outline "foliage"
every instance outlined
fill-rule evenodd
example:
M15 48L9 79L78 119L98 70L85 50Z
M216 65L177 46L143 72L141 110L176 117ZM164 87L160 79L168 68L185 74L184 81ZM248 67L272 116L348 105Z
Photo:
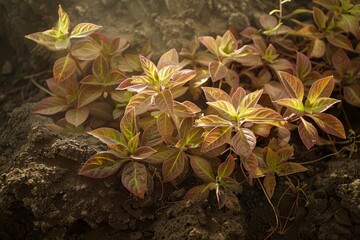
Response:
M360 44L359 24L360 4L355 5L346 0L314 0L313 10L297 9L291 14L283 16L281 0L281 9L260 17L261 30L249 26L240 33L242 39L237 39L230 30L218 37L204 36L194 39L188 48L183 48L179 55L174 48L163 54L157 62L151 60L152 52L147 48L138 55L129 50L129 42L119 38L110 38L103 34L94 32L101 27L88 23L79 24L69 33L69 17L59 5L59 20L55 28L44 32L31 34L26 37L52 50L66 50L64 55L54 62L53 77L47 81L50 96L38 102L34 108L34 113L57 116L59 125L51 125L52 129L77 129L88 126L92 129L88 133L107 145L110 150L97 153L85 162L78 174L92 178L104 178L119 173L123 186L134 195L140 198L151 197L154 186L153 176L161 176L161 183L169 182L175 186L181 184L191 172L200 180L185 195L185 199L205 201L213 189L220 208L224 206L237 210L241 209L236 195L241 194L241 185L237 182L236 171L241 169L250 184L256 179L263 178L262 184L269 199L273 197L277 179L307 170L296 156L294 149L289 143L297 144L293 131L297 128L301 140L307 149L315 148L320 139L318 129L335 137L346 138L344 127L336 117L324 112L341 101L331 96L338 96L354 106L360 106L359 60ZM306 22L293 18L301 14L311 14L311 20ZM72 38L75 42L70 44Z

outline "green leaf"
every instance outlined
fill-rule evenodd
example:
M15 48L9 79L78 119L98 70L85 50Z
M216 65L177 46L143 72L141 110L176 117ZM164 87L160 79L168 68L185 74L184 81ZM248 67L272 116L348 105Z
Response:
M66 80L75 74L77 68L76 65L75 61L71 58L69 54L64 57L60 58L56 60L53 66L53 75L54 77L57 82L61 82Z
M301 117L300 118L301 122L300 123L298 126L298 132L302 141L308 150L309 149L311 148L317 143L318 139L318 133L315 127L310 123Z
M222 100L230 102L231 99L229 95L224 91L222 89L210 87L202 87L203 92L204 90L205 97L208 102L212 102L220 100Z
M233 172L235 168L235 158L230 154L229 154L225 161L221 164L220 165L217 170L217 175L221 182L221 179L225 177L229 177Z
M294 113L298 115L303 115L305 108L301 100L293 98L284 98L286 99L281 99L274 102L279 105L284 106Z
M37 32L25 36L25 38L29 39L47 48L52 51L54 51L61 50L56 47L57 39L56 37L46 35L41 32Z
M325 97L326 98L330 97L332 92L334 88L334 81L333 76L330 76L320 79L313 83L313 84L310 89L308 94L307 99L310 103L313 103L316 99Z
M211 127L228 126L232 126L232 123L219 117L216 115L206 115L208 116L201 117L201 118L196 120L196 124L195 125L199 127Z
M172 65L168 66L166 66L159 70L158 74L159 76L159 81L167 83L171 79L173 75L181 69L181 67Z
M320 113L325 111L333 105L339 102L341 102L340 100L332 98L328 98L324 97L322 98L318 98L310 104L309 105L305 105L305 110L306 112L310 112L310 114L314 112L316 113Z
M225 127L217 127L213 129L208 133L206 135L203 142L201 150L203 152L207 152L218 147L219 147L228 142L231 137L232 126L229 126Z
M327 20L328 19L326 15L323 12L323 11L316 7L313 7L313 17L316 24L319 29L324 29L326 28Z
M68 110L65 115L65 118L67 122L72 124L77 127L86 121L89 115L89 108L85 107L80 107L82 108L77 108Z
M167 89L163 91L157 94L157 95L155 98L155 104L159 109L159 110L164 112L170 115L172 115L174 111L174 103L173 96L170 90L168 89Z
M345 101L354 106L359 107L360 107L360 85L352 85L348 86L345 86L343 90L344 91L343 93Z
M238 115L236 110L231 103L228 102L223 100L217 100L219 101L211 102L207 102L208 105L214 108L218 111L220 115L228 120L235 120L237 116Z
M130 140L136 134L137 130L136 123L135 111L136 110L132 109L127 112L126 112L120 122L120 129L121 131L128 140Z
M241 102L246 95L246 91L241 87L238 87L234 93L233 94L231 98L231 102L234 107L237 111L238 113L240 109L239 108Z
M237 49L238 45L237 41L233 34L232 34L230 30L227 30L221 39L220 45L219 48L218 48L222 56L228 56L232 53Z
M210 76L212 80L212 82L215 82L225 77L227 73L227 68L222 62L216 61L211 61L209 64L208 68L209 70Z
M132 161L125 166L122 172L121 180L126 189L136 196L142 198L144 198L145 193L147 190L147 183L148 173L146 169L145 165L142 164L134 161Z
M174 153L173 153L166 158L165 159L162 166L163 180L164 182L168 182L173 180L176 178L184 171L185 167L185 162L187 158L186 154L182 151L178 151Z
M280 157L277 152L274 151L270 148L266 148L266 157L265 161L268 168L270 170L273 172L275 172L277 171L280 160Z
M98 128L87 133L95 137L101 141L106 144L111 148L118 152L122 152L127 148L126 145L127 145L125 141L124 136L118 131L114 129L110 128L102 127L103 128Z
M190 145L191 148L194 148L200 145L203 141L203 137L204 129L202 128L193 128L188 131L187 131L185 139L185 143L186 145Z
M207 160L203 158L198 156L191 155L189 156L190 160L190 163L193 170L197 177L198 177L203 181L206 183L213 182L215 182L215 179L211 165Z
M71 38L81 38L87 36L88 36L102 27L98 25L90 23L79 23L79 24L75 26L71 32L70 37Z
M45 115L52 115L57 113L62 112L68 109L70 107L69 106L63 98L58 97L54 96L56 97L51 96L43 99L38 102L33 109L33 113L35 113Z
M240 103L239 110L243 111L249 108L255 107L259 100L263 92L263 89L261 89L250 93L243 97L242 101Z
M146 58L144 56L140 55L140 62L145 74L151 79L152 83L154 83L158 81L159 79L157 67L155 66L153 62L152 62Z
M312 118L319 127L325 132L343 139L346 139L346 135L345 132L344 127L340 121L335 117L329 114L323 113L315 113L307 115Z
M291 162L288 162L280 164L278 169L277 174L279 176L284 176L296 173L307 171L308 169L300 164Z
M120 168L124 162L124 160L121 160L113 154L108 152L100 152L88 159L80 169L78 174L84 176L92 178L105 178L110 176L116 173Z
M137 149L139 145L139 141L140 133L137 133L137 134L130 138L127 145L128 145L128 150L132 155L136 149Z
M64 11L63 10L60 4L59 5L58 13L59 17L58 22L55 28L55 30L59 32L62 35L68 34L69 24L70 26L70 20L67 13Z
M241 157L246 159L249 158L249 157L256 145L256 137L252 131L246 128L240 128L236 133L232 139L231 144L233 148L235 153Z
M304 94L304 88L303 84L300 79L286 72L279 71L278 73L280 77L280 80L284 87L287 92L291 97L299 99L301 101L302 101Z
M325 52L325 46L326 46L324 41L320 39L316 38L317 39L312 40L308 48L308 50L307 54L309 58L320 58L324 56Z
M351 32L357 39L360 39L359 21L359 17L348 14L341 13L343 14L340 15L340 19L337 23L337 27L338 26L347 32Z
M159 115L159 116L157 119L157 127L160 134L162 138L165 142L171 142L173 133L175 129L175 128L174 124L172 120L167 114L163 113Z

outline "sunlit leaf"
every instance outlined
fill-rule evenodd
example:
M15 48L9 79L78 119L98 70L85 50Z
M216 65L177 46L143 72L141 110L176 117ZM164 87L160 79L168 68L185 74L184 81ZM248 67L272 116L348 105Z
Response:
M219 88L207 87L202 87L203 92L204 90L205 97L208 102L212 102L220 100L222 100L230 102L230 97L226 92Z
M206 115L208 116L201 117L201 118L196 120L196 126L201 127L207 127L211 126L215 127L220 126L232 126L232 123L224 119L219 117L216 115Z
M228 126L226 127L217 127L213 129L208 133L206 134L201 150L202 152L206 152L221 146L226 143L228 142L231 137L232 126Z
M159 60L157 66L157 68L161 70L163 68L166 66L168 66L172 65L177 66L179 63L179 57L177 52L174 48L170 50L162 55Z
M109 152L100 152L88 159L80 169L78 174L84 176L92 178L105 178L110 176L116 173L120 168L124 162L124 160L122 160L117 157L113 154Z
M38 102L33 109L33 113L35 113L45 115L52 115L57 113L62 112L66 110L70 107L63 98L58 97L54 96L55 97L51 96L43 99Z
M269 108L249 108L245 111L243 113L242 111L240 116L238 117L243 121L248 121L253 123L264 124L269 124L274 126L283 127L284 125L284 120L282 116L280 114L273 110Z
M303 84L300 79L286 72L279 71L278 73L280 77L280 80L287 92L291 97L296 98L302 101L304 94L304 88Z
M323 98L318 98L310 104L307 106L305 106L305 110L308 112L312 113L313 112L320 113L325 111L333 105L341 101L337 99L331 98L321 97Z
M321 97L329 98L334 88L334 81L333 76L329 76L321 79L320 79L313 83L313 84L310 89L308 94L307 99L310 103L314 102L317 98L323 98Z
M133 194L141 198L144 198L145 193L147 190L147 177L148 173L146 169L145 165L142 164L134 161L132 161L125 166L122 172L121 180L123 185Z
M102 127L93 130L87 133L97 138L104 143L108 145L108 146L116 151L121 152L126 148L126 144L125 140L123 136L120 132L116 130L111 128Z
M242 101L240 103L239 109L242 111L247 110L245 109L250 108L255 107L255 106L259 100L263 92L262 88L261 90L257 90L248 94L247 95L243 97Z
M167 89L163 91L159 92L155 98L155 104L159 109L160 110L170 115L172 115L174 110L174 103L172 94L170 90Z
M182 67L171 65L170 66L166 66L159 70L158 74L160 82L168 82L174 73L178 72L181 68Z
M200 42L201 43L212 53L217 56L218 56L219 52L218 54L218 47L216 42L214 38L213 37L205 36L204 37L200 37L198 38Z
M307 149L309 149L315 145L318 140L318 133L315 127L310 123L301 117L301 121L299 125L298 126L298 132L302 141L303 142Z
M220 45L218 49L223 56L228 56L232 53L238 48L238 44L236 39L230 30L227 30L221 39Z
M238 87L234 93L233 94L231 98L231 102L235 109L238 111L240 110L239 107L242 100L245 96L246 95L246 91L241 87Z
M183 85L194 78L196 75L196 71L188 69L184 69L179 71L178 71L173 74L169 83L168 86L172 88L177 86L181 86Z
M240 128L236 133L232 139L231 144L236 154L243 158L248 158L256 145L256 138L253 132L250 130L246 128Z
M71 32L70 37L71 38L81 38L89 35L101 28L103 26L95 25L97 24L87 23L79 23L79 24L75 26Z
M179 176L184 170L185 166L185 162L187 158L186 154L182 151L178 151L174 153L173 153L166 158L165 159L162 166L163 180L164 182L168 182L173 180Z
M215 182L215 178L211 165L207 160L203 158L198 156L191 155L189 156L190 160L190 163L193 170L197 177L198 177L207 183L210 182Z
M320 128L322 130L325 132L330 134L341 138L346 139L346 136L343 124L335 117L333 115L324 113L312 113L314 114L310 114L307 116L311 117Z
M222 62L216 61L211 61L208 66L210 75L213 82L215 82L225 77L227 72L227 68L226 67Z
M80 60L93 60L98 57L101 53L101 47L93 40L89 39L86 39L75 42L71 47L71 52L72 56L73 56Z
M287 162L280 164L277 173L278 176L284 176L296 173L307 171L308 169L300 164L291 162Z
M137 115L141 114L147 111L151 106L154 100L154 98L152 94L144 93L141 93L134 95L130 100L127 106L126 107L126 112L133 108L135 109L136 116Z
M225 161L221 164L220 165L217 170L217 176L218 176L220 180L220 182L223 177L229 177L233 172L235 168L235 161L234 157L230 154L229 154Z
M322 40L317 38L313 40L312 40L308 48L308 50L307 54L309 58L321 58L325 53L325 42Z
M305 109L303 104L301 100L294 98L284 98L286 99L281 99L274 102L279 105L284 106L290 110L294 113L298 115L302 115L303 114Z
M64 35L68 33L69 26L70 24L70 20L67 13L64 11L63 10L60 4L59 5L58 13L59 17L58 22L55 28L55 30L59 32L62 35Z
M275 190L276 182L275 176L273 175L269 175L265 176L263 183L266 193L270 199L271 199Z
M157 67L155 66L153 62L144 57L145 56L140 55L140 62L144 72L153 82L157 82L159 80Z
M218 111L221 116L229 120L235 120L235 119L237 116L237 112L236 110L231 103L228 102L223 100L220 100L212 102L207 102L208 105L214 108Z
M137 130L136 122L135 111L136 110L132 109L127 112L126 112L120 122L120 127L121 131L128 140L132 138L136 134Z
M56 46L57 39L54 37L46 35L41 32L37 32L25 36L26 38L31 40L43 46L44 46L50 50L53 51L59 50Z
M76 65L75 61L71 58L69 54L64 57L60 58L56 60L53 66L53 74L56 81L61 82L67 79L74 74L75 74L76 70Z

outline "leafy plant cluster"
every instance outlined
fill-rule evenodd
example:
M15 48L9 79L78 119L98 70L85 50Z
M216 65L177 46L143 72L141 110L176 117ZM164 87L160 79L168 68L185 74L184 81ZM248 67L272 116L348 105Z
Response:
M308 170L300 163L293 162L294 149L290 142L294 137L293 132L297 131L306 149L311 149L319 140L319 131L341 138L346 138L344 127L336 117L324 112L340 101L330 96L336 95L355 106L360 106L359 75L360 30L359 25L360 5L351 4L349 0L315 0L313 9L297 9L291 15L283 16L282 5L270 15L265 14L260 17L261 30L250 26L240 33L242 39L237 39L230 30L218 37L205 36L194 39L188 48L182 49L180 53L172 49L161 56L157 63L151 60L151 50L145 47L140 54L130 52L128 41L96 33L100 26L89 23L80 23L69 32L70 19L59 5L59 20L55 28L42 32L31 34L26 37L52 50L61 50L66 54L54 62L53 77L47 80L49 97L43 99L34 106L34 113L58 116L58 123L48 126L55 130L82 131L90 127L90 134L109 146L109 150L97 153L84 163L78 174L92 178L105 178L119 172L123 186L134 195L141 198L151 195L154 189L154 175L159 176L162 183L181 184L192 171L200 184L190 189L185 195L185 199L206 200L213 189L220 207L239 209L237 194L241 192L241 185L236 178L235 172L242 171L250 184L256 179L261 179L267 196L271 200L276 184L276 178ZM293 17L298 16L313 16L313 20L304 22Z

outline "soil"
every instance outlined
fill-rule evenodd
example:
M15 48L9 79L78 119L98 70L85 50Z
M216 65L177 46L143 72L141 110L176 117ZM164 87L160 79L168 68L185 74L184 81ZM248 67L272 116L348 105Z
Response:
M56 20L57 1L0 0L0 48L2 54L0 64L0 239L165 239L264 239L275 224L274 214L259 185L250 186L244 185L244 194L238 195L242 211L236 212L226 209L218 210L215 199L210 198L207 203L197 204L181 201L187 185L174 190L171 186L165 186L165 197L156 196L151 199L136 200L122 187L118 175L102 180L94 180L76 175L83 162L96 152L105 148L86 133L53 133L44 124L51 123L53 119L31 114L35 102L45 96L26 76L42 73L33 77L41 84L49 75L50 65L54 58L49 52L24 39L23 35L49 28ZM104 26L103 31L111 35L119 35L130 40L136 48L150 41L156 56L174 47L179 50L195 36L221 34L230 27L238 31L251 23L255 25L257 16L274 8L273 3L256 0L250 1L204 0L200 1L182 0L127 0L71 1L59 1L75 23L80 22L92 22ZM298 213L284 228L290 227L285 233L272 235L272 239L360 239L360 164L358 155L350 159L328 159L309 167L310 171L295 176L300 180L300 186L307 185L304 191L307 195L308 205L304 195L297 198L290 194L281 201L279 207L281 215L286 216L294 202ZM283 192L287 189L287 183L279 181L273 203L279 201ZM311 160L310 156L303 154L304 161ZM160 183L155 182L155 187L161 188ZM324 152L315 152L320 156ZM283 217L281 223L286 223Z

